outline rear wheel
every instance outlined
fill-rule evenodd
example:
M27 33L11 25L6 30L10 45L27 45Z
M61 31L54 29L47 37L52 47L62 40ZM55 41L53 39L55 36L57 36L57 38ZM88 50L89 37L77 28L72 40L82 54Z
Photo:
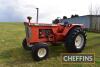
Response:
M65 46L69 53L70 52L80 52L84 49L86 42L86 33L83 29L79 28L73 28L75 29L71 30L65 40Z
M48 56L48 54L49 50L47 45L45 44L44 44L40 43L42 44L37 44L33 46L32 47L32 56L34 60L39 61L47 58Z
M26 38L25 38L22 43L23 48L26 50L31 50L31 47L27 45L27 43Z

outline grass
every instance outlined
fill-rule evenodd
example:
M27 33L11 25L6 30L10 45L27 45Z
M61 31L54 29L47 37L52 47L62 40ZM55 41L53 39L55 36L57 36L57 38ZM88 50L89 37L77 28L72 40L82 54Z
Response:
M58 47L52 46L53 47L49 46L50 51L49 56L50 57L46 60L40 61L41 62L36 62L32 59L31 55L31 51L27 51L23 49L21 44L23 39L24 39L25 35L24 29L24 25L21 23L0 23L0 67L100 67L100 33L95 33L89 32L87 33L88 37L87 45L86 46L83 52L84 53L95 53L96 55L96 61L95 59L96 64L61 64L61 59L60 55L61 53L65 53L66 51L64 47L62 46L56 46Z

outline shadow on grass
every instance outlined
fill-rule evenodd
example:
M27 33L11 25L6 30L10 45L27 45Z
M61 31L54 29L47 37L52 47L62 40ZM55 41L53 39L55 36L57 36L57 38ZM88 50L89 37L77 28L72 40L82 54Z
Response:
M2 61L7 64L9 65L10 64L18 64L29 63L33 62L33 60L31 56L31 51L27 51L20 47L21 48L15 48L8 50L6 50L0 53L0 61Z
M63 53L67 52L65 49L63 45L60 45L56 46L49 46L49 57L56 57L61 55L61 53Z
M18 64L18 65L23 64L27 63L25 64L29 63L33 63L32 64L38 63L36 62L32 59L31 52L32 51L27 51L25 50L21 47L17 47L15 48L14 48L2 51L1 53L0 51L0 61L1 61L6 64L11 66L12 64L12 66ZM63 45L58 45L60 46L49 46L49 55L48 60L52 60L51 58L53 58L53 60L54 60L60 60L56 58L61 56L61 53L67 53L67 52ZM87 46L85 50L86 50L86 51L90 49L94 49L94 47L96 47L100 46L99 44L97 44L93 45Z
M32 62L36 63L37 63L37 62L33 60L31 55L31 51L24 50L22 47L16 47L18 48L13 48L8 50L2 51L0 54L0 61L2 61L8 65L22 64L29 63L34 63ZM53 57L54 58L58 56L60 56L60 54L65 52L65 50L63 46L62 45L60 46L49 46L49 55L48 59L52 58Z

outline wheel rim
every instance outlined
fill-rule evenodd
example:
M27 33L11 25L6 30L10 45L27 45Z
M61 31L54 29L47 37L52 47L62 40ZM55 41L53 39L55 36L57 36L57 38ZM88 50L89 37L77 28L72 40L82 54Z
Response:
M38 57L43 58L46 54L47 52L45 48L40 48L38 51Z
M80 34L76 36L75 43L76 48L80 49L80 47L81 49L84 44L84 38L82 34Z

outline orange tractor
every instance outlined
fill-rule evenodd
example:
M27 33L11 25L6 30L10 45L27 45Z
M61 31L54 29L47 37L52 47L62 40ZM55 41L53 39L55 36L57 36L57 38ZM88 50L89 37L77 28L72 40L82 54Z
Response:
M46 59L48 56L49 51L48 46L48 44L52 43L50 44L54 45L60 45L62 42L64 45L64 46L68 52L80 52L84 49L86 42L86 33L84 29L84 25L82 24L68 24L64 25L60 24L42 24L32 23L30 22L31 18L32 17L28 17L29 22L24 22L26 32L26 36L25 39L24 39L22 44L24 49L28 50L32 50L32 55L33 59L37 60L35 61L41 61L39 60Z

